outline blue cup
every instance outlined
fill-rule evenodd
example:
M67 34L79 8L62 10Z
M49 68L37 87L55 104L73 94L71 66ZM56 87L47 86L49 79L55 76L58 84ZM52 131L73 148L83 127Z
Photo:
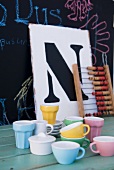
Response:
M76 160L78 160L84 157L85 153L85 149L81 147L80 146L78 143L67 141L60 141L52 143L52 150L55 157L58 163L63 164L71 164ZM82 152L80 156L78 156L79 151L81 151Z
M33 121L25 120L19 120L21 121L17 121L13 122L13 129L15 132L16 147L22 149L29 148L30 146L30 142L29 144L28 138L33 135L33 131L35 128L35 123L31 122Z

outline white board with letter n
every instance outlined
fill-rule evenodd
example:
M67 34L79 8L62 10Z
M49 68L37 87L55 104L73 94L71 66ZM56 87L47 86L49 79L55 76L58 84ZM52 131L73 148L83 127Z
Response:
M31 51L31 58L33 74L34 99L35 103L35 112L38 119L42 119L42 114L40 110L40 104L46 104L55 103L59 104L59 110L57 114L57 120L63 120L67 116L75 115L77 116L79 115L78 110L77 102L73 77L72 70L72 66L75 62L78 64L80 79L80 84L82 88L82 92L83 100L85 104L85 108L87 113L92 113L97 111L94 97L91 94L93 90L91 84L92 83L83 83L85 82L89 82L88 78L88 74L85 68L88 66L92 66L91 55L91 49L89 37L89 32L86 30L71 28L54 26L33 24L29 24L30 37ZM87 105L92 102L94 104Z

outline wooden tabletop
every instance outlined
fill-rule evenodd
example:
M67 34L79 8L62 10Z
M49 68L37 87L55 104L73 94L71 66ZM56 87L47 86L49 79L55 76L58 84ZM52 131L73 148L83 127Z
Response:
M95 154L91 152L89 148L86 149L86 153L84 157L84 158L81 159L76 161L72 164L68 165L62 165L58 164L53 154L48 155L44 156L40 156L34 155L30 153L30 149L20 149L16 148L15 143L14 130L13 132L12 125L7 125L5 126L1 126L0 129L0 170L33 170L31 169L39 170L45 170L49 169L50 170L113 170L114 168L114 156L110 157L103 157L98 154ZM102 135L110 136L114 136L114 117L106 117L105 120L104 126L102 130Z

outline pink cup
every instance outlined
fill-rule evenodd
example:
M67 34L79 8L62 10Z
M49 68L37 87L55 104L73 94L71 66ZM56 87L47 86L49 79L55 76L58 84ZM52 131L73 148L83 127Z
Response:
M93 138L97 136L100 136L101 135L101 131L104 124L104 119L99 117L85 117L84 120L84 122L90 126L90 131L87 136L87 138L91 141L89 142L93 142Z
M94 143L93 141L90 145L90 147L91 151L95 153L98 153L102 156L113 156L114 154L114 137L110 136L100 136L93 138ZM96 146L96 150L93 149L93 145L95 145Z

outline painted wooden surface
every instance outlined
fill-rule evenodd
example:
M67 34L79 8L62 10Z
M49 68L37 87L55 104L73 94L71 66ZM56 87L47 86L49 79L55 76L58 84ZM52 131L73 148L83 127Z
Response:
M89 148L86 149L86 153L83 159L79 160L78 160L74 163L70 165L62 165L58 164L56 160L52 154L44 156L37 156L30 153L30 149L20 149L16 148L15 144L15 140L14 133L12 127L13 126L3 126L1 127L0 128L0 170L30 170L35 169L35 170L39 169L44 170L50 169L51 170L114 170L114 156L112 157L103 157L97 154L92 153ZM105 120L104 126L102 130L102 135L109 135L114 136L114 117L106 117Z

